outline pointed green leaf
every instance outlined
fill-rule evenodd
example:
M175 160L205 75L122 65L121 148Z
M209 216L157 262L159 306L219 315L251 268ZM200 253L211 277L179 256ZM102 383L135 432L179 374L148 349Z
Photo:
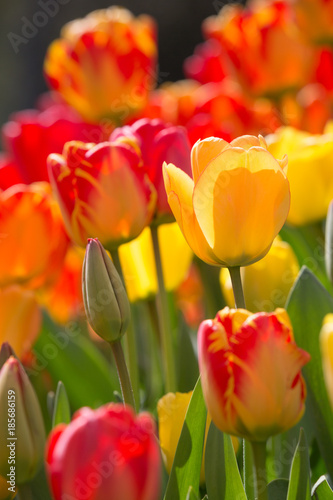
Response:
M217 429L212 421L209 429L206 446L205 457L205 467L206 487L209 500L228 500L232 499L243 500L247 500L237 463L231 437Z
M199 498L194 491L192 486L190 486L186 497L186 500L199 500Z
M333 500L333 491L331 487L329 485L325 476L321 476L317 482L314 486L312 492L312 498L316 500Z
M286 500L287 498L288 489L289 481L286 479L277 479L270 482L267 487L268 499L269 500Z
M35 359L29 370L29 376L32 378L46 368L56 385L60 379L64 384L73 411L83 406L97 407L110 401L114 390L119 390L119 386L115 372L112 376L111 368L105 359L90 339L85 337L80 324L76 322L72 322L63 327L55 324L45 312L43 319L42 331L33 348Z
M287 500L310 500L311 496L310 479L310 468L308 447L304 431L305 430L301 429L298 444L296 448L293 460L291 467L289 484Z
M333 299L309 269L303 267L300 273L288 299L287 310L291 320L297 345L311 354L311 360L302 370L306 381L307 391L306 410L309 414L314 433L321 453L329 473L333 478L333 463L332 459L333 439L333 415L330 405L323 376L321 355L319 344L319 336L324 316L333 311Z
M185 419L170 475L165 495L163 500L185 500L191 485L194 493L199 496L199 486L204 440L207 412L204 401L200 379L199 378L192 395Z
M61 423L69 424L71 420L71 414L70 407L67 394L63 384L60 380L58 383L54 401L54 404L52 420L52 428Z

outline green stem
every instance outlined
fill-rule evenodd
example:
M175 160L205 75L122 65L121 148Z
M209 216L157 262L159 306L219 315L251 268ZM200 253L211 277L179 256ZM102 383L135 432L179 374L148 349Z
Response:
M251 442L252 450L254 461L256 492L257 493L256 498L258 500L268 500L267 489L266 464L266 441L264 442Z
M165 382L165 386L166 392L176 392L176 378L175 365L172 341L171 327L167 294L165 289L162 265L161 257L158 238L158 226L151 226L151 235L153 246L155 261L158 284L157 305L159 314L158 315L158 321L162 347Z
M245 303L244 295L242 285L241 277L240 273L240 269L239 265L234 267L229 267L228 269L231 279L233 290L235 300L235 304L236 308L246 308Z
M254 461L252 452L252 448L250 442L244 439L243 440L243 481L244 487L246 494L248 500L255 500L254 480L253 482L254 474Z
M135 404L133 391L127 367L124 356L124 354L120 339L116 341L111 343L110 343L116 364L124 403L130 405L135 411Z
M131 320L124 339L125 341L125 348L130 378L132 385L134 396L135 404L135 408L137 411L140 400L139 395L139 381L138 362L137 345L136 343L135 326ZM114 249L110 251L113 262L119 274L126 289L126 285L123 274L118 249Z
M20 485L18 488L18 494L19 492L18 499L19 500L33 500L33 497L31 487L29 483L25 483L27 484Z

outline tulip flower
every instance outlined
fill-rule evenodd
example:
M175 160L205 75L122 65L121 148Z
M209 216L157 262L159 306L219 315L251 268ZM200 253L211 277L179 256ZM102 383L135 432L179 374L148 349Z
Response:
M131 302L144 299L157 294L158 288L151 237L149 228L146 228L137 239L123 245L119 249L119 253L128 295ZM177 223L163 224L158 227L158 232L160 244L162 264L166 290L171 291L178 287L185 277L189 269L193 255L182 234Z
M325 316L319 338L322 358L322 362L323 372L327 390L328 395L333 411L333 314L329 314Z
M107 249L112 249L138 236L145 226L149 225L154 212L156 199L156 192L141 164L141 159L134 147L118 142L106 142L96 145L72 141L66 144L62 155L53 154L49 156L48 161L50 179L58 201L68 233L74 242L85 248L87 239L91 237L97 237Z
M12 284L23 284L33 288L49 283L54 280L61 267L68 245L68 239L66 235L58 206L51 195L51 190L48 183L34 183L28 186L21 184L13 186L0 193L0 210L1 214L0 223L0 286L8 286Z
M4 190L16 184L24 183L23 178L19 171L18 167L14 160L7 154L3 153L0 153L0 190Z
M126 292L120 277L112 261L107 254L103 247L97 239L89 239L84 260L82 272L82 291L85 309L88 321L92 328L100 337L109 342L114 342L120 339L122 335L126 332L130 319L130 308Z
M159 437L163 460L168 474L170 474L176 451L187 411L193 391L186 393L168 393L159 400L157 405L157 409L159 424ZM207 436L212 417L208 414L207 415L205 434L205 439L202 462L200 476L200 483L205 484L205 475L204 460ZM232 438L235 451L236 453L239 445L238 439Z
M54 41L48 49L44 67L46 78L50 86L61 94L64 99L88 121L96 121L106 116L121 120L144 106L149 92L153 86L157 52L155 26L153 19L148 16L140 16L136 19L129 10L113 6L108 9L95 11L84 18L70 22L63 27L60 39Z
M2 131L5 147L17 165L18 173L26 184L38 181L48 181L47 162L48 155L52 153L61 153L65 143L71 140L79 140L85 142L101 142L106 139L107 135L102 126L83 122L72 109L63 104L54 104L43 111L33 110L26 110L13 114L8 122L3 126Z
M262 137L244 136L229 143L214 137L199 141L193 146L191 154L193 180L179 168L171 164L164 166L164 179L170 205L187 242L198 257L210 264L228 267L243 266L256 262L267 254L275 237L285 222L288 213L290 200L289 184L284 171L288 159L277 160L267 151L265 142Z
M120 128L115 130L111 135L110 140L134 141L139 145L141 151L143 163L147 170L148 175L156 190L157 194L156 212L155 216L159 222L168 221L172 217L172 213L168 204L163 180L162 167L164 161L181 165L184 171L189 174L191 169L190 160L190 145L185 128L168 125L157 119L152 120L145 118L135 122L133 125Z
M19 357L23 354L30 350L33 343L36 339L39 333L41 324L41 315L39 307L34 294L31 290L25 290L17 285L13 285L0 290L0 345L4 342L8 342Z
M333 197L333 174L331 166L333 159L333 134L314 135L288 127L279 129L275 134L267 137L270 152L275 156L285 152L288 156L288 177L291 193L291 202L288 222L294 225L302 225L311 223L325 218L329 204Z
M8 486L7 479L1 476L0 477L0 500L11 500L15 497L17 489L15 487L14 492L8 490Z
M49 438L47 449L47 469L54 500L61 500L65 498L83 498L87 500L115 499L138 500L157 500L159 496L160 470L160 458L158 446L155 434L155 425L149 414L142 414L135 417L131 410L118 404L110 404L94 410L87 408L82 408L75 415L71 423L67 426L61 424L54 429Z
M214 320L206 320L199 326L198 341L199 365L204 396L208 410L215 425L224 432L256 442L264 441L273 435L286 431L297 423L303 415L305 407L306 388L300 369L310 360L310 355L296 346L288 316L283 309L278 309L273 313L261 313L253 314L243 309L233 309L225 308L217 314Z
M306 41L297 25L291 2L278 0L270 0L266 2L252 2L246 7L236 4L223 7L218 15L207 18L204 22L203 29L206 38L217 40L226 51L237 72L239 81L243 84L245 90L256 96L277 96L291 88L298 89L308 82L311 73L314 55L314 50Z
M316 44L329 43L333 43L333 5L331 1L323 0L297 0L293 3L297 18L297 22L304 35Z
M287 243L276 238L266 256L259 261L251 265L241 269L241 273L245 302L249 310L255 312L264 311L269 312L274 310L279 307L284 307L290 290L299 272L299 265L295 254L291 246ZM229 307L234 307L234 298L231 280L227 269L223 268L220 274L220 281L223 294Z
M0 475L6 478L10 471L10 457L15 457L15 484L23 484L31 480L38 471L43 462L45 441L45 432L42 414L37 397L26 373L18 360L11 356L2 367L0 373L0 446L2 451L0 455Z

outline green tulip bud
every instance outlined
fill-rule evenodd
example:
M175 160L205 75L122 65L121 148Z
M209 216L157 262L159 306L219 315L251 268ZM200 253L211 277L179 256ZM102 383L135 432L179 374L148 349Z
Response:
M43 419L38 399L26 373L18 360L11 356L4 364L0 372L0 475L15 485L23 484L31 480L38 471L43 462L45 441L46 437Z
M122 335L126 332L130 319L130 307L127 295L121 279L112 261L107 254L101 243L96 239L89 239L83 265L82 283L83 291L83 299L88 322L93 329L100 337L109 342L114 342L120 339Z

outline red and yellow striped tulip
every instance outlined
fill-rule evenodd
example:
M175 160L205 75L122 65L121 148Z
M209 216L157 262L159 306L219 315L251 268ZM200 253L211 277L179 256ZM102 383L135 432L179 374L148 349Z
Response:
M295 344L289 319L284 309L278 309L273 313L261 313L253 314L243 309L233 309L225 308L217 314L214 320L206 320L200 326L198 336L199 365L204 396L208 410L215 425L224 432L254 441L265 441L268 437L286 431L297 423L303 415L305 407L306 388L300 369L310 360L310 355Z

